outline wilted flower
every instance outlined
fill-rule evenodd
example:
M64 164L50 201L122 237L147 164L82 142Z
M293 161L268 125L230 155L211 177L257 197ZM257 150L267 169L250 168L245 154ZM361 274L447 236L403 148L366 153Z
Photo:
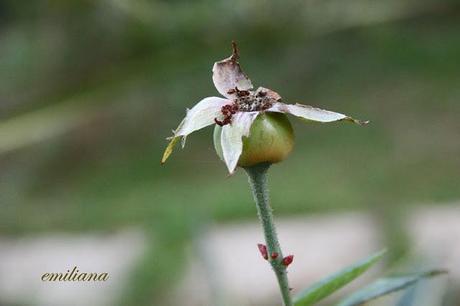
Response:
M191 109L187 111L186 116L174 132L165 151L161 163L165 162L172 152L175 146L181 137L183 147L188 134L212 124L217 124L214 136L216 150L227 166L229 172L233 173L237 166L247 167L262 162L277 162L283 160L291 150L293 145L293 134L291 125L284 114L290 114L306 120L319 122L350 121L361 125L368 123L356 120L346 115L301 104L286 104L281 102L281 96L275 91L262 87L253 90L253 86L251 81L242 70L238 62L239 56L236 44L233 42L233 52L230 57L215 63L212 70L213 74L212 78L216 89L226 98L214 97L207 97L200 101Z

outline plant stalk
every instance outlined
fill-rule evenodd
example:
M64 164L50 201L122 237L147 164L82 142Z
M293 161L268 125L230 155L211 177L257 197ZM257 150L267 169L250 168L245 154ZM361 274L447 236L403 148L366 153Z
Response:
M267 172L270 166L270 163L262 163L254 166L245 168L249 178L249 181L257 208L259 218L262 224L264 234L266 242L268 254L268 259L276 275L283 301L285 306L293 306L287 275L286 267L283 263L283 257L277 235L272 212L269 201L269 194L267 182ZM271 254L278 254L277 258L272 258Z

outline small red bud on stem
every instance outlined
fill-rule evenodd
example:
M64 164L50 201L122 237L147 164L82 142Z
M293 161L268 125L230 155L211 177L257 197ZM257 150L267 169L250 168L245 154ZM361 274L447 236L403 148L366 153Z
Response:
M284 257L282 261L282 264L287 267L288 266L293 262L294 255L289 255L285 257Z
M257 245L260 252L262 256L265 260L268 260L268 256L267 247L263 244L259 244Z
M276 259L279 255L277 252L273 252L271 255L272 260L273 259Z

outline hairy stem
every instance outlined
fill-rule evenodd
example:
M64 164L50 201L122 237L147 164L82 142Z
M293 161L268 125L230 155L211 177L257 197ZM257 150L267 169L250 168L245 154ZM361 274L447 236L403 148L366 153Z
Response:
M250 184L256 204L260 221L261 221L267 246L268 255L268 259L276 275L283 300L285 306L292 306L293 304L290 293L290 289L287 276L286 267L283 263L283 256L277 236L275 225L273 219L272 210L269 201L269 195L267 183L267 171L270 167L270 163L263 163L254 166L245 168L248 175ZM274 258L270 255L277 253L279 255Z

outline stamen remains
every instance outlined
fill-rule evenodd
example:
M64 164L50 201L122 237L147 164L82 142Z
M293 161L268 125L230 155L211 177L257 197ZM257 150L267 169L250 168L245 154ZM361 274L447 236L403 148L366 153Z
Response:
M270 107L277 101L271 97L267 96L267 92L263 91L256 91L240 90L236 87L228 91L228 94L235 94L236 97L231 105L226 105L222 107L221 111L223 115L223 121L216 118L214 119L215 123L221 126L231 124L233 115L238 111L245 112L260 111L264 111L270 108Z
M238 110L238 105L234 103L229 105L224 105L221 109L221 111L223 115L224 116L222 121L221 121L216 118L214 118L215 123L219 125L219 126L223 126L231 123L231 120L233 116Z
M236 88L236 93L237 99L236 97L235 102L239 107L239 111L247 112L258 111L263 111L269 109L276 101L272 98L268 97L266 91L260 91L256 92L252 91L240 91Z

